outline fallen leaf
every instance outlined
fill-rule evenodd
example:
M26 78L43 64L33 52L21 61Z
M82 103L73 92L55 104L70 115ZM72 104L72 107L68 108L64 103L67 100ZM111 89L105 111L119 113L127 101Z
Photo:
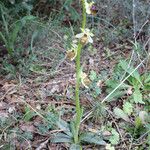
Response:
M25 123L19 127L22 129L20 130L30 132L35 132L36 130L36 128L30 123Z

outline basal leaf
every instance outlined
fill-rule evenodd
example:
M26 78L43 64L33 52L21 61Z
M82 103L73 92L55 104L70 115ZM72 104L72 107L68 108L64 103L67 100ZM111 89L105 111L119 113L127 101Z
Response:
M126 114L131 115L131 114L133 111L133 105L129 102L125 102L123 106L123 110Z
M72 137L73 136L70 130L70 126L69 125L66 121L62 120L60 120L56 122L58 123L57 124L60 129L64 131L63 132L67 134L68 136Z
M98 145L106 145L106 143L101 136L96 134L97 133L88 132L87 133L83 133L80 137L81 142L84 142Z
M95 71L93 69L90 73L90 76L89 76L92 81L96 79L97 77L97 75Z
M148 75L147 76L145 80L144 83L149 83L150 81L150 74Z
M130 121L129 117L128 116L124 111L119 108L116 107L114 110L115 115L119 118L121 118L128 122Z
M124 70L129 74L131 74L131 76L135 78L141 83L141 80L140 75L136 69L132 74L131 73L134 69L134 67L133 66L129 66L129 65L125 60L121 60L120 63L119 63L123 70Z
M134 93L133 94L133 98L135 103L146 104L143 102L142 95L142 94L139 89L135 89Z
M119 143L119 136L118 132L114 129L112 129L111 134L112 132L111 138L110 136L109 140L111 143L111 144L115 145Z
M51 142L56 143L72 143L73 141L71 137L63 133L59 133L55 135L51 140Z
M118 90L115 91L115 92L110 95L107 99L107 101L112 102L110 101L115 101L119 98L125 95L126 93L126 91ZM112 91L107 92L110 93Z
M81 150L81 146L76 144L72 144L69 149L70 150Z
M106 80L106 85L109 87L113 88L113 89L117 87L117 86L121 83L115 80L108 80L107 82ZM126 89L130 87L131 86L125 83L124 83L118 88L121 89Z

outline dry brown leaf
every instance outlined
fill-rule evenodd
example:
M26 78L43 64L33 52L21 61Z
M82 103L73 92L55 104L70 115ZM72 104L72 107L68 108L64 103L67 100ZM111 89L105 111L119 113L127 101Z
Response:
M35 132L36 130L36 128L30 123L25 123L21 125L20 126L21 130L24 131L31 132Z

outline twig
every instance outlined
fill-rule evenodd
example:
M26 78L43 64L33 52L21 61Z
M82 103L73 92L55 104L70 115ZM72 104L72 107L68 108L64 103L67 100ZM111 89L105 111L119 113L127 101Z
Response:
M0 99L1 100L3 100L8 93L18 85L14 85L14 86L8 89L5 93Z
M142 26L141 27L138 33L135 38L137 39L144 27L149 21L150 20L146 20Z
M37 150L42 150L46 145L49 141L50 138L47 139L47 140L40 144L40 146L35 149Z
M82 124L93 112L92 110L88 112L85 114L85 116L81 121Z

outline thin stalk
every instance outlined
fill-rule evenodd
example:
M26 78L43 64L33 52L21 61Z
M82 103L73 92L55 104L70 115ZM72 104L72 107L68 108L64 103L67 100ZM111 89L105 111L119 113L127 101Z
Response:
M82 29L85 29L86 25L86 11L85 4L85 0L82 0Z
M79 41L78 46L76 61L76 81L75 92L75 96L76 112L76 117L75 124L76 132L74 136L74 141L77 145L79 142L79 131L80 125L82 114L82 109L80 103L79 95L80 83L80 73L81 69L80 58L82 46L82 45ZM82 0L82 29L84 30L86 26L86 13L85 4L85 0Z
M79 139L78 140L79 131L81 116L81 109L79 95L80 81L80 67L81 69L80 61L80 57L82 45L80 42L78 45L78 50L76 60L76 82L75 93L75 97L76 111L76 123L75 121L76 126L76 130L75 137L74 136L75 143L78 143Z

